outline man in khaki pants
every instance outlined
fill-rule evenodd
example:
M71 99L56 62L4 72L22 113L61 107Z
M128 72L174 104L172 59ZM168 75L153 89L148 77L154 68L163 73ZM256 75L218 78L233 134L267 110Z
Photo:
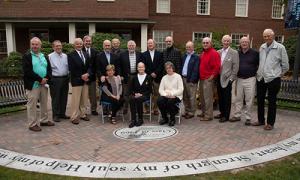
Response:
M75 50L69 54L68 55L68 61L69 69L71 77L72 92L71 103L71 122L74 124L79 124L80 119L87 121L89 121L89 118L87 116L88 93L88 84L89 78L92 74L92 72L90 66L90 60L88 56L85 52L82 51L83 43L82 39L77 37L74 41L74 48Z
M51 66L49 60L45 57L43 53L40 52L41 46L41 42L39 38L35 37L30 40L30 52L26 53L23 57L24 86L25 86L27 98L28 98L27 107L27 113L29 125L29 130L34 131L41 131L40 126L54 126L54 123L50 120L48 120L47 106L48 94L48 86L47 82L51 76ZM38 121L37 112L37 105L38 100L40 101L41 117Z

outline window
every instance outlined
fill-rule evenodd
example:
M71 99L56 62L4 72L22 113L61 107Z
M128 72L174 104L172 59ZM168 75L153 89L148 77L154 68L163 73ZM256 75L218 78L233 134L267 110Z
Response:
M157 0L157 5L156 12L159 13L170 13L170 0Z
M206 37L210 37L211 38L212 37L212 33L210 32L193 32L193 41L202 41L202 39Z
M248 0L236 0L236 9L235 16L242 17L247 17L248 15Z
M282 0L273 0L272 9L272 18L275 19L283 19L284 8L284 4L283 4Z
M237 45L238 43L239 45L239 41L242 37L247 36L248 38L249 34L241 33L232 33L232 35L231 33L232 43Z
M96 0L99 2L114 2L116 0Z
M6 33L5 29L0 29L0 54L7 54L7 46L6 37Z
M284 41L284 35L276 35L275 37L275 41L282 44Z
M200 15L210 15L210 0L197 0L197 14Z
M49 41L49 30L47 29L31 29L29 30L30 38L30 39L34 37L36 37L40 38L41 41Z
M165 49L166 47L165 42L165 38L168 36L172 36L173 32L172 34L172 31L166 31L154 30L153 33L154 40L156 41L156 49L157 49L161 51Z

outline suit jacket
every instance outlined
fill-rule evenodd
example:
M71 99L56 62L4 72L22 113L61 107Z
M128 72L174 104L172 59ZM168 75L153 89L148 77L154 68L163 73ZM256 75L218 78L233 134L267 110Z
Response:
M186 79L187 79L187 82L196 83L198 83L199 77L199 64L200 64L199 60L199 56L197 54L193 53L191 56L191 57L188 64ZM182 69L180 69L180 75L182 75L183 67L184 66L187 55L186 53L182 58Z
M237 79L237 75L239 68L239 57L238 52L230 47L229 47L228 51L221 66L220 71L220 83L223 88L227 87L228 83L230 80L233 81ZM220 55L221 58L222 56L222 48L221 50L217 50Z
M164 64L162 57L162 53L158 52L160 51L155 50L154 54L154 58L152 62L151 56L149 51L148 50L144 52L143 51L142 57L143 55L143 62L145 65L145 70L148 75L152 75L150 74L154 73L158 76L157 77L152 79L157 83L160 83L162 76L163 76Z
M141 86L138 80L138 75L135 75L137 76L133 76L135 77L130 81L129 88L130 95L134 95L135 93L139 93L146 97L150 97L151 91L152 93L151 77L150 75L146 75L146 77Z
M119 58L120 66L120 74L124 79L124 83L127 84L129 79L128 78L130 74L130 67L129 52L127 49L126 51L120 54L120 60ZM136 67L139 62L142 62L142 55L141 53L136 51Z
M41 82L43 78L41 77L33 71L32 58L30 51L23 56L22 63L23 70L24 74L23 78L24 82L24 85L25 89L30 90L32 90L33 85L35 81ZM45 58L47 62L47 73L45 79L46 77L49 81L51 80L52 72L51 65L49 61L48 56L45 56Z
M175 68L175 72L178 73L179 73L180 69L182 68L181 59L182 58L181 53L178 49L173 46L169 48L166 48L163 52L163 60L165 64L168 61L172 62L174 64Z
M89 77L90 82L91 81L95 81L96 79L96 59L98 52L96 49L92 48L90 48L90 53L91 53L89 57L90 59L90 64L91 70L93 74L93 75ZM86 48L84 46L82 49L83 52L86 52Z
M83 54L85 58L85 64L82 60L76 50L75 50L69 54L68 55L68 64L71 77L71 82L72 86L80 86L84 85L85 82L81 79L81 76L86 73L90 74L89 75L89 77L93 76L93 73L91 69L91 64L90 59L86 53L84 51Z
M119 60L117 55L110 53L110 63L108 61L106 57L105 52L102 52L98 54L96 58L96 73L98 78L99 78L106 75L106 66L110 64L111 64L115 66L115 75L119 75L120 69L119 64Z

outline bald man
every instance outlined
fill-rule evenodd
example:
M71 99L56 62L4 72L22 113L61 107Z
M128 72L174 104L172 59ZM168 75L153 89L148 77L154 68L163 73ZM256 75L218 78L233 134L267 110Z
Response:
M220 114L214 117L220 119L219 122L222 123L229 121L231 108L232 87L232 83L237 79L237 75L239 68L239 57L238 52L230 47L230 45L232 42L231 36L225 34L222 38L222 44L223 48L217 51L220 54L221 60L220 75L217 80L217 86L219 101L219 108Z
M246 119L245 125L251 125L251 109L253 101L255 95L256 79L256 73L258 68L259 60L259 53L255 50L250 47L250 41L248 37L242 37L240 40L240 47L238 52L239 54L239 71L238 71L236 83L233 83L232 100L233 107L232 114L233 117L228 121L233 122L240 121L243 113ZM245 108L242 112L244 101L245 100Z
M183 96L183 100L185 108L185 114L182 115L187 119L193 118L195 114L196 108L196 92L199 79L199 57L194 51L194 44L191 40L186 43L186 52L182 59L183 68L179 70L182 77L183 81L184 89Z
M279 92L281 84L281 77L287 72L289 68L288 57L285 47L279 43L274 40L275 34L272 29L265 29L263 33L263 38L266 43L262 44L259 50L259 65L257 73L257 98L258 118L258 122L251 124L254 126L258 126L265 125L264 128L266 130L272 130L274 126L276 117L276 112L277 104L276 106L277 97L277 93ZM265 122L265 111L264 109L266 94L268 94L267 99L268 97L268 104L267 125Z
M91 65L89 56L82 50L83 46L83 40L80 38L76 38L74 41L74 51L69 54L68 55L68 61L69 69L71 77L72 92L71 101L71 122L76 125L80 123L80 119L87 121L89 121L89 118L87 116L88 93L88 87L89 77L93 75L91 68Z

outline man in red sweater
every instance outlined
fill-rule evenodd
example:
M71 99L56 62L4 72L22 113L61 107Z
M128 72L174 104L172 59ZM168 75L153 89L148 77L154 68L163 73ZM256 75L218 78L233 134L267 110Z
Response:
M203 51L200 57L199 76L200 74L200 87L202 91L201 98L201 104L202 114L198 116L202 117L201 118L200 121L208 121L213 120L213 90L214 78L218 75L220 71L221 59L219 53L212 47L212 43L211 38L207 37L204 37L202 41Z

